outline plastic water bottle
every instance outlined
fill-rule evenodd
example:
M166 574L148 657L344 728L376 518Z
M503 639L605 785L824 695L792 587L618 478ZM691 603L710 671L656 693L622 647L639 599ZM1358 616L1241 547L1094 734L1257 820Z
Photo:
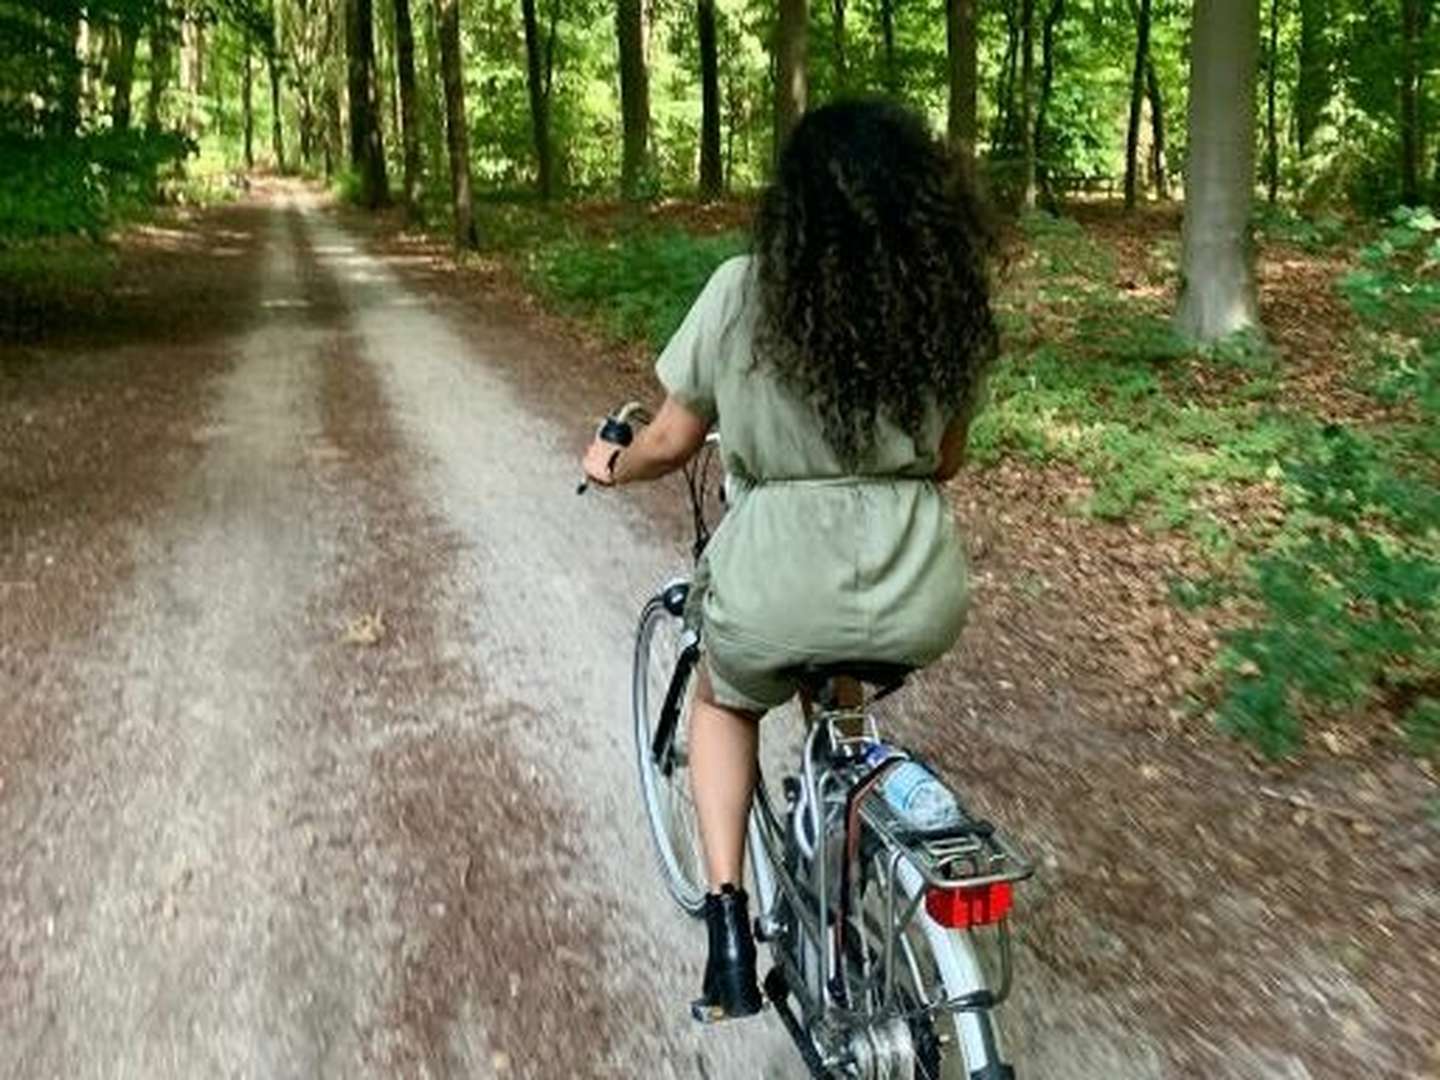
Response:
M955 798L939 778L923 765L913 760L907 760L891 768L881 782L880 793L897 818L908 827L921 830L931 830L959 824L962 816Z

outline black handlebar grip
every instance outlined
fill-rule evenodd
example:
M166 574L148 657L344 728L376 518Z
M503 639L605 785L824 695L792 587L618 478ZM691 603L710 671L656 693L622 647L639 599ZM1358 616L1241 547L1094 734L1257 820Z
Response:
M634 436L634 429L630 423L608 416L598 432L598 438L602 441L623 447L628 447L632 443Z

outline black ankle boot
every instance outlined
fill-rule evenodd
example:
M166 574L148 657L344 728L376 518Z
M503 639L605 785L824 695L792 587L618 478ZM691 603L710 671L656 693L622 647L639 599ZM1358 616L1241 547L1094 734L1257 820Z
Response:
M751 1016L759 1012L762 1004L756 973L756 950L748 912L748 899L744 891L725 884L719 894L707 894L704 913L708 931L709 953L703 981L702 996L692 1004L692 1015L701 1022L710 1023Z

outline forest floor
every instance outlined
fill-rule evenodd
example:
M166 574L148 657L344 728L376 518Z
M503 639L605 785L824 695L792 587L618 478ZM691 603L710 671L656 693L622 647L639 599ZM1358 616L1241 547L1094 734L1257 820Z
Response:
M572 463L595 419L619 399L656 396L647 350L542 298L514 250L457 264L443 243L279 186L242 205L127 234L116 250L121 285L65 296L23 344L0 344L0 679L19 689L0 711L0 823L15 841L0 858L0 914L9 944L0 975L0 1071L21 1075L113 1073L116 1045L146 1075L189 1075L220 1065L265 1074L792 1077L775 1022L759 1022L764 1038L687 1031L680 1006L697 974L698 940L665 909L630 792L622 707L627 626L647 584L684 564L676 490L576 504ZM1204 559L1192 534L1076 512L1094 484L1069 462L1008 456L969 468L952 489L975 569L974 613L961 647L895 702L886 719L1039 857L1040 871L1019 897L1019 985L1003 1017L1023 1077L1440 1078L1440 787L1432 763L1405 753L1385 726L1337 728L1282 762L1262 760L1185 705L1203 686L1219 627L1170 603L1172 579ZM1262 260L1265 316L1296 392L1343 411L1345 312L1330 288L1345 253L1273 244ZM1081 215L1115 285L1162 306L1176 215L1157 211L1134 225L1100 209ZM1042 336L1065 315L1035 289L1006 296L1011 329ZM725 233L744 223L745 209L675 207L668 223ZM579 228L612 228L614 211L587 209ZM569 744L589 766L577 771L548 748Z

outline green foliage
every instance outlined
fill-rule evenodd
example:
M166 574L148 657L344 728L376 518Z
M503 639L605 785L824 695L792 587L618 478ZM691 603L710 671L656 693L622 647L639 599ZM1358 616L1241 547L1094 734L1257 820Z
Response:
M0 135L0 159L7 163L7 178L0 190L0 241L67 233L97 235L107 224L148 204L155 194L161 170L181 160L187 150L184 141L174 134L154 135L135 131L102 133L80 137L28 138Z
M742 235L697 236L675 228L657 232L634 228L605 241L589 237L562 238L533 256L530 272L541 290L567 310L594 318L616 338L644 342L654 349L662 347L678 326L710 274L725 259L744 250L745 240Z
M1342 286L1369 332L1366 340L1407 358L1405 378L1385 382L1392 400L1409 399L1415 418L1361 432L1333 425L1285 463L1292 512L1284 530L1287 539L1253 558L1245 588L1263 613L1257 621L1227 636L1224 664L1228 679L1218 718L1228 728L1254 740L1268 754L1285 754L1301 742L1305 714L1355 708L1385 689L1413 702L1401 721L1417 750L1433 750L1440 738L1440 706L1424 690L1440 681L1440 472L1433 433L1440 420L1440 396L1434 393L1440 353L1440 291L1435 280L1438 222L1428 211L1401 211Z

